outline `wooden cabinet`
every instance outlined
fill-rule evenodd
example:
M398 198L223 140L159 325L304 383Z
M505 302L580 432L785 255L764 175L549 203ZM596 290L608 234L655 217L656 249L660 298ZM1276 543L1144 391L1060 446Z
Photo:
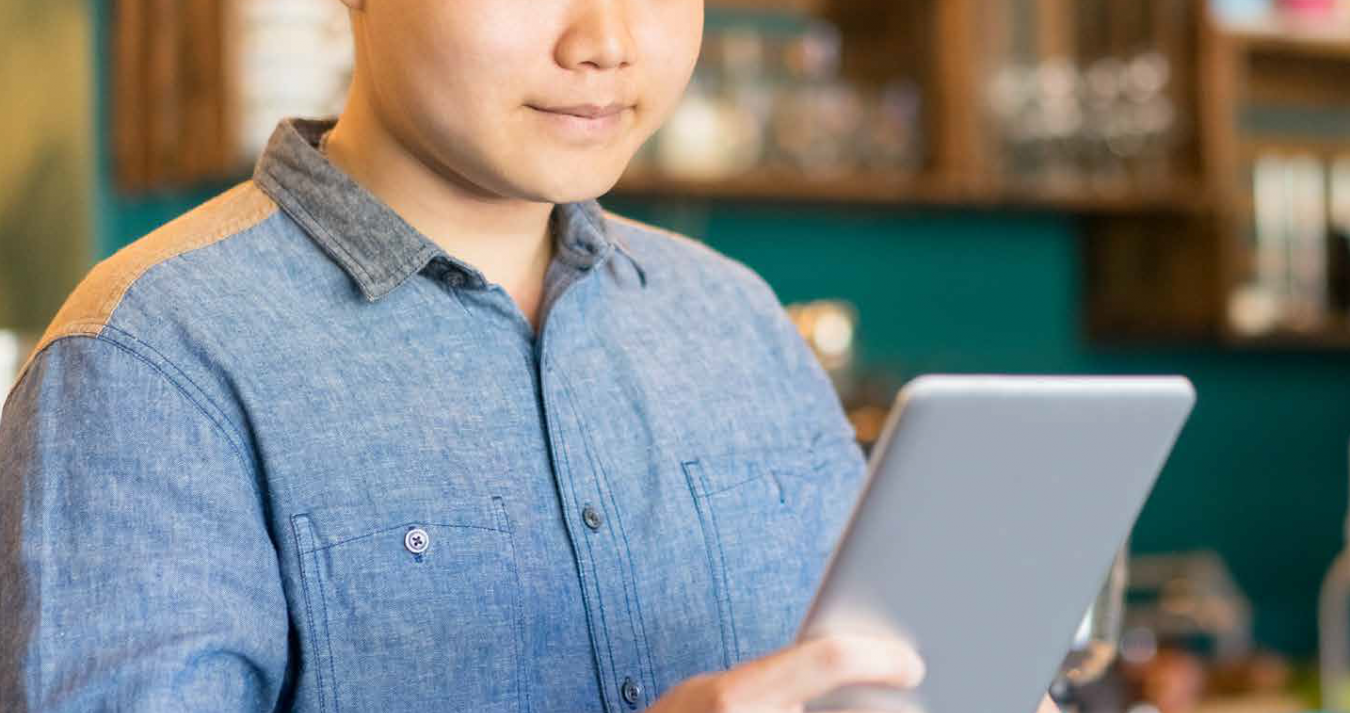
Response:
M1350 163L1350 36L1226 28L1207 16L1202 18L1195 60L1197 127L1195 146L1200 168L1197 180L1209 205L1190 219L1170 222L1142 215L1123 221L1094 221L1087 250L1091 332L1100 339L1115 341L1174 337L1201 338L1244 349L1350 349L1345 293L1350 290L1350 248L1344 234L1338 238L1328 195L1332 189L1328 168L1338 159ZM1286 244L1276 249L1312 254L1312 271L1326 292L1319 305L1286 310L1278 291L1252 284L1262 259L1258 242L1269 239L1270 225L1258 225L1259 204L1269 203L1257 197L1257 163L1268 157L1291 158L1314 165L1311 184L1295 187L1307 200L1286 206L1286 218L1313 226L1311 239L1322 248Z
M900 77L915 84L920 101L921 160L903 170L874 166L825 177L764 166L714 180L678 178L637 165L622 179L615 192L643 196L751 200L1055 211L1080 216L1085 240L1084 289L1090 335L1104 341L1191 339L1260 346L1350 346L1350 329L1343 314L1294 331L1278 325L1260 335L1233 329L1234 297L1251 271L1254 202L1251 176L1254 157L1271 149L1331 156L1350 152L1350 132L1299 132L1303 116L1350 116L1350 38L1225 29L1210 17L1202 0L711 0L708 11L817 18L838 29L842 48L841 75L869 87ZM239 174L238 100L228 38L230 0L118 0L112 29L112 114L117 183L132 193ZM1112 82L1159 80L1146 90L1168 132L1144 153L1119 112L1139 108L1102 106L1093 91L1111 99ZM1007 98L1030 82L1041 112L1024 121L1007 111ZM1265 107L1293 113L1292 129L1272 132L1254 129ZM1045 109L1065 96L1053 84L1077 83L1079 108Z
M226 175L234 168L229 161L231 144L229 76L226 65L223 29L229 0L119 0L111 4L110 71L111 95L112 151L118 188L129 193L177 187Z
M829 0L783 5L747 0L727 0L713 5L778 7L775 12L810 12L838 27L843 34L844 77L864 85L892 78L914 79L921 86L925 161L920 172L868 172L824 178L752 170L725 180L692 182L639 172L621 182L618 191L629 193L741 198L782 198L794 200L885 202L922 205L1036 208L1093 214L1192 213L1203 211L1209 202L1208 188L1200 179L1196 144L1194 59L1200 13L1198 0L1156 2L1173 8L1171 15L1153 14L1152 21L1165 27L1156 33L1160 47L1174 67L1170 92L1183 120L1192 122L1179 131L1185 138L1172 171L1165 180L1107 182L1030 180L1002 162L988 105L992 82L1011 45L1024 43L1027 62L1080 58L1105 49L1080 38L1094 34L1083 27L1081 8L1062 0L905 0ZM1123 45L1129 38L1110 38Z

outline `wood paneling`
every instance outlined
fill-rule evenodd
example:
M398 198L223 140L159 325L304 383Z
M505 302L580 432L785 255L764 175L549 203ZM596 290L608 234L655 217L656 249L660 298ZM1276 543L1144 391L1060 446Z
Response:
M223 177L232 168L228 164L227 82L222 30L226 0L114 0L112 19L112 87L113 151L117 181L120 189L130 192L185 185L200 180Z

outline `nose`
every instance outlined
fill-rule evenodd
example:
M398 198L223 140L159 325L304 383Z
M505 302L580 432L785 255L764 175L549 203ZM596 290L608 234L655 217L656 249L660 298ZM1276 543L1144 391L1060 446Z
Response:
M576 12L558 44L556 52L558 64L564 68L576 70L595 69L607 70L626 66L632 61L633 41L630 31L627 5L630 0L575 0Z

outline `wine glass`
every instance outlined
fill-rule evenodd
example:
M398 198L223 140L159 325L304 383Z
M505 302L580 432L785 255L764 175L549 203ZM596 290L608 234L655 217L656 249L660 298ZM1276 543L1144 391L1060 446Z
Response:
M1128 543L1118 550L1100 590L1088 608L1076 632L1070 649L1061 665L1059 673L1051 687L1051 694L1066 713L1076 712L1075 690L1101 677L1115 660L1119 647L1124 611L1124 597L1128 579Z

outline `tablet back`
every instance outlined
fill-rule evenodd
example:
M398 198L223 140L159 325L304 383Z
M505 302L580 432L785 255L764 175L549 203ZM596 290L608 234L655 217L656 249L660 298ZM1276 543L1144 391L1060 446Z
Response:
M1123 544L1195 401L1193 386L1183 378L928 376L913 380L900 394L869 461L867 483L800 630L799 640L825 633L891 633L911 640L928 664L928 678L915 692L904 694L876 687L847 688L813 703L809 710L857 708L955 713L1033 713L1048 688L1119 547Z

